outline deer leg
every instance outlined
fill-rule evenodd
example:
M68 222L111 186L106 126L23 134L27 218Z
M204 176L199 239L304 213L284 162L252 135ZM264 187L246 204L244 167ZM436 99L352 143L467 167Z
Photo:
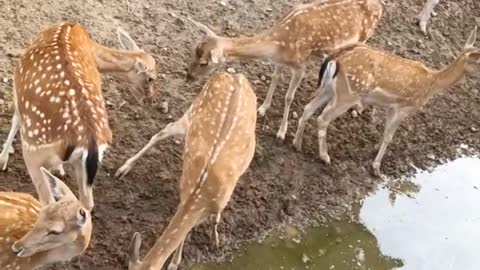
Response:
M309 103L305 106L304 111L301 118L300 118L298 126L293 143L293 144L298 151L302 151L302 140L305 128L306 123L311 117L315 112L316 110L325 104L328 100L332 98L331 96L325 93L320 93Z
M320 157L325 163L330 164L330 158L328 152L326 140L328 125L337 118L346 112L358 102L356 99L352 98L345 99L333 98L329 103L325 109L322 113L317 119L318 129L318 135L319 151Z
M43 157L38 151L34 151L30 152L28 148L29 147L22 143L22 152L25 164L30 177L35 187L38 197L40 203L43 207L49 203L50 193L48 187L44 185L43 175L40 168L45 164Z
M301 68L292 70L292 77L290 83L289 88L287 91L285 98L285 105L283 117L281 125L279 130L277 134L277 138L284 140L285 136L288 126L288 120L290 108L295 95L295 93L303 78L305 73L305 67L302 66Z
M93 187L87 183L87 174L85 166L87 166L86 165L81 158L80 160L76 160L72 162L72 163L74 170L75 176L79 190L79 199L90 212L93 208L94 206L93 193Z
M423 33L426 34L427 32L426 28L427 26L428 21L433 13L433 10L435 6L439 3L439 0L427 0L427 1L422 10L419 14L418 17L419 21L419 25Z
M17 112L15 111L12 117L12 123L6 142L4 143L2 151L0 155L0 169L2 170L6 170L9 156L9 154L13 154L14 150L13 146L12 146L14 138L20 127L20 118Z
M270 85L268 90L267 95L263 103L259 108L258 111L259 115L264 116L265 116L267 110L270 108L272 100L275 90L277 86L280 75L280 71L281 69L279 65L276 65L273 72Z
M213 223L214 221L214 225L212 229L211 235L214 236L211 238L214 238L217 249L220 245L218 230L218 226L220 222L221 218L221 212L219 212L215 217L214 215Z
M182 258L183 248L184 244L184 240L183 240L175 251L175 252L167 268L167 270L177 270L181 262Z
M411 110L402 110L400 111L396 109L391 109L387 115L385 128L382 142L380 148L374 161L372 165L373 171L376 176L381 176L380 169L381 163L387 147L391 141L395 133L401 122L408 114Z
M125 162L117 171L115 175L117 177L122 177L126 175L132 168L138 159L142 156L151 148L157 143L173 136L179 136L183 137L186 133L187 129L189 110L180 119L175 122L169 124L163 129L152 137L148 143L137 153L132 157Z

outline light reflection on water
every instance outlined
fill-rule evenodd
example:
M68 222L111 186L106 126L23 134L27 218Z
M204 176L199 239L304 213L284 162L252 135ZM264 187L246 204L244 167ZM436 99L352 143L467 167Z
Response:
M383 270L397 269L406 270L480 270L479 244L480 239L480 158L461 158L435 168L430 172L419 172L413 179L394 181L365 199L359 213L360 225L344 222L328 224L307 231L300 243L291 240L298 236L290 233L290 237L282 240L278 233L273 235L262 244L250 244L243 248L230 263L195 265L192 270L267 270L280 269L291 270L298 269Z
M397 196L393 205L389 203L391 197L387 189L383 189L365 200L360 213L360 219L378 240L380 248L383 254L394 256L402 259L405 265L402 270L428 270L432 269L447 270L476 270L480 269L480 260L478 256L480 239L480 158L462 158L440 166L430 173L426 172L419 173L412 182L420 187L420 191L412 198L402 195Z

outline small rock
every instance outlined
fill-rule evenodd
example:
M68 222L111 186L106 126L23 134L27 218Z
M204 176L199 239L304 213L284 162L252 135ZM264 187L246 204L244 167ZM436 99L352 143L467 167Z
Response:
M336 266L332 265L328 268L331 269L335 269L335 267Z
M262 83L261 82L260 80L254 80L253 83L254 85L258 85Z
M357 118L358 116L358 112L356 110L352 110L352 112L351 113L354 118Z
M178 140L174 140L174 143L178 145L182 144L180 143L182 142Z
M9 79L6 77L4 77L3 80L4 83L8 83Z
M268 12L272 12L274 10L271 8L266 8L267 13Z
M224 1L220 1L219 4L223 6L226 6L228 4Z
M113 107L114 105L114 103L110 102L112 101L106 100L106 105L109 106Z
M171 115L169 115L168 114L167 119L173 119L173 116Z
M307 256L309 255L303 254L302 255L302 262L305 264L311 261L309 257Z
M266 80L266 76L264 75L263 75L259 78L263 81L265 81Z
M168 113L169 108L168 105L169 105L167 101L163 101L162 103L161 101L161 108L163 113Z
M318 254L320 257L325 255L327 252L325 249L319 249L318 252Z
M475 132L479 130L475 127L471 127L471 129L474 133Z
M236 73L235 69L232 68L228 68L227 71L228 72L232 74Z
M298 119L298 115L295 111L293 112L292 113L292 118L294 119Z
M435 155L433 154L428 154L427 157L432 160L435 160Z

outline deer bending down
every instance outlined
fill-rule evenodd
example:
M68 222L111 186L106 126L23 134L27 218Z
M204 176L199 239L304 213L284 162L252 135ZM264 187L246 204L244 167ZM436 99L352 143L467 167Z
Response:
M467 74L480 79L480 49L473 47L476 37L476 26L467 42L463 51L452 64L441 70L433 70L418 62L402 58L359 44L343 50L327 59L322 66L319 78L320 86L315 97L305 108L302 116L293 142L296 148L300 150L306 122L318 108L328 102L325 108L317 120L318 126L318 138L320 158L330 164L330 158L327 152L326 136L328 125L334 120L356 104L371 104L384 106L389 108L382 143L372 166L376 175L380 175L380 165L386 149L401 121L424 105L431 97L443 91L457 82Z
M427 1L422 10L418 15L419 25L424 34L427 34L427 29L426 31L428 20L430 19L431 15L436 15L436 14L433 10L435 6L439 3L440 0L427 0Z
M162 235L141 262L139 258L140 234L136 233L130 246L130 257L129 270L161 269L168 257L175 251L168 269L175 270L181 262L183 243L190 230L195 226L212 215L216 216L215 225L212 231L218 246L218 239L217 226L220 220L222 211L228 202L239 178L247 169L253 157L255 148L256 104L256 96L247 79L242 75L232 75L224 73L216 73L211 76L201 92L183 118L184 122L183 131L186 135L183 159L183 171L180 183L180 204L174 217Z
M243 58L265 59L275 63L275 68L266 98L258 110L259 114L264 116L271 105L273 95L277 85L281 68L287 68L291 70L292 76L285 98L285 105L283 117L277 136L279 139L283 140L287 131L289 111L297 88L304 77L306 61L311 54L322 55L357 42L364 42L372 35L383 12L383 6L380 0L327 0L295 7L274 26L265 32L252 37L242 38L228 38L218 36L205 25L191 20L205 35L202 40L193 50L191 62L186 79L192 80L209 73L216 69L224 63Z
M43 208L36 199L26 193L0 192L0 270L31 270L50 263L70 260L81 254L87 249L91 237L92 225L90 213L65 184L42 167L43 181L49 192L47 204Z
M0 157L0 167L6 168L9 152L15 135L21 126L23 157L42 204L46 203L48 196L47 188L42 185L40 167L56 168L64 175L62 163L67 162L73 164L80 192L80 199L90 211L94 205L92 191L93 181L104 152L111 142L112 134L109 127L107 114L101 90L100 72L110 74L133 85L138 99L142 95L152 95L152 83L155 77L155 59L139 48L125 31L118 29L120 44L127 50L116 50L104 47L94 42L80 24L60 23L42 32L21 59L16 69L14 99L16 109L12 121L12 126Z

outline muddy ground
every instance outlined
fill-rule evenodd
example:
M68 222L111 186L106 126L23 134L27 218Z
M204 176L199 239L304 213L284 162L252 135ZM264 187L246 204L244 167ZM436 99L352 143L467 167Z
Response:
M19 56L38 31L52 23L63 20L75 21L84 24L96 41L117 47L115 30L118 25L128 30L139 45L156 56L160 76L157 85L161 101L169 101L170 113L162 113L159 104L149 108L141 108L131 96L127 86L105 77L104 92L108 101L111 127L114 131L114 141L97 179L95 193L94 234L88 253L71 263L46 269L126 269L127 247L134 231L142 232L144 240L142 250L151 247L172 216L178 203L177 180L181 173L182 144L169 140L150 151L124 180L111 177L118 167L145 144L152 135L172 120L179 117L199 91L202 81L195 84L185 84L184 78L191 45L199 39L199 31L171 16L171 12L180 15L188 15L211 26L219 33L234 36L240 33L250 35L269 26L292 6L303 1L269 0L243 1L117 0L51 1L0 0L0 78L10 79L0 83L0 140L4 141L10 126L12 73ZM315 121L310 121L306 131L303 154L295 152L291 144L298 120L291 118L285 143L280 143L274 138L282 117L284 94L288 83L284 78L266 118L259 118L257 129L259 135L256 154L251 166L239 183L232 199L224 213L221 225L222 248L214 248L209 239L206 224L196 228L186 244L183 269L197 261L221 260L243 242L261 238L265 233L284 223L304 225L331 217L337 217L372 190L381 180L370 175L370 165L376 153L383 126L382 114L377 113L377 121L370 121L369 110L356 119L349 113L335 121L329 130L328 140L332 166L323 165L317 156ZM414 171L413 166L427 168L440 160L454 157L461 143L479 150L480 84L468 79L431 100L421 111L403 122L386 154L382 169L388 176L395 177ZM409 58L421 60L433 67L441 67L451 62L458 53L475 23L480 23L480 2L476 0L441 1L437 9L439 15L431 20L430 36L424 37L414 22L424 0L390 1L376 34L368 43ZM0 172L0 190L33 192L33 188L20 155L20 145L18 139L14 146L17 151L10 160L8 172ZM260 104L264 100L272 68L259 62L245 62L228 65L246 74L255 85ZM306 78L302 83L291 110L300 116L314 88L319 61L312 61Z

